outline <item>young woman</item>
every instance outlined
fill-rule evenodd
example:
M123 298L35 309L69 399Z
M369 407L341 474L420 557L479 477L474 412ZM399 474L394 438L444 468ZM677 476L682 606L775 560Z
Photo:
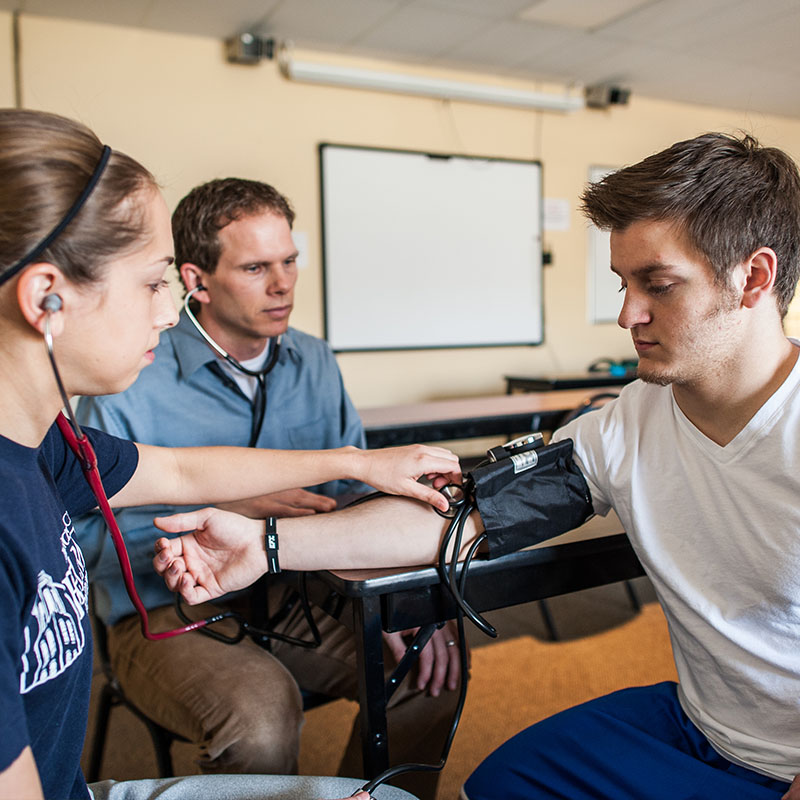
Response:
M0 747L0 798L85 798L90 796L79 766L86 724L92 667L91 633L87 613L87 575L70 520L97 505L80 465L55 422L66 397L121 392L151 362L160 331L175 324L177 318L164 275L173 258L168 210L151 174L131 158L104 146L85 126L41 111L0 110L0 426L0 605L5 613L0 635L0 713L4 721ZM166 449L140 446L93 431L85 431L97 453L98 466L113 506L225 502L341 478L354 478L393 494L402 494L446 508L441 494L416 482L422 475L459 479L457 457L442 448L414 447L368 453L352 448L320 452L257 451L238 448ZM147 785L124 790L117 783L113 797L147 797ZM187 790L194 796L214 797L216 782ZM287 566L306 566L296 552Z

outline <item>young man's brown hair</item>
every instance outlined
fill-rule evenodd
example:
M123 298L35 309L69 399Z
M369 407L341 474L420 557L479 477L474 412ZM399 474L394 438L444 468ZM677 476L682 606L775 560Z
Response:
M582 197L584 213L601 229L622 231L635 222L646 220L671 221L686 235L691 246L708 260L720 285L727 286L730 270L764 245L776 251L778 267L774 290L779 313L784 317L793 298L800 271L800 175L794 161L780 149L762 146L750 135L735 136L719 133L709 133L679 142L639 163L612 173L586 189Z

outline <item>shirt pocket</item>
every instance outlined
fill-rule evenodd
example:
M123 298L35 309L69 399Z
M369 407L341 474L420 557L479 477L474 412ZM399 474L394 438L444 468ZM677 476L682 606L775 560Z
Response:
M339 446L339 442L333 442L329 422L323 415L318 418L286 429L287 436L291 449L310 450L326 449Z

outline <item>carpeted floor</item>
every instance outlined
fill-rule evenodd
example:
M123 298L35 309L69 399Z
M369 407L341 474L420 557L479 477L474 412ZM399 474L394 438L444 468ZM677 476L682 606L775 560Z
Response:
M657 603L647 603L636 617L615 628L589 637L559 642L544 642L529 636L521 636L475 649L472 658L472 675L463 717L442 777L438 797L442 800L456 800L461 785L476 764L501 743L529 724L575 704L624 687L676 679L665 620ZM308 712L301 753L301 771L311 774L323 772L336 764L345 744L347 727L341 724L344 718L351 719L357 709L354 703L338 701Z
M666 623L645 579L637 581L637 592L645 604L638 615L631 608L620 584L551 600L551 611L563 641L548 642L539 611L530 607L506 610L502 625L493 620L505 637L494 643L484 637L473 637L472 674L464 715L442 778L439 800L456 800L461 782L487 753L525 726L566 707L622 687L675 678ZM301 749L300 768L304 774L334 774L357 705L339 700L308 712ZM113 712L102 776L123 779L155 776L155 765L149 738L142 724L123 708ZM173 751L177 775L196 773L190 745L175 743ZM90 735L94 711L90 711Z

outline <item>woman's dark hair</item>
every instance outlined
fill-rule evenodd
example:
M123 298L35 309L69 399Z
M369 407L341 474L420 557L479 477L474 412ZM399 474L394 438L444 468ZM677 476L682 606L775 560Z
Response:
M87 185L103 153L103 145L94 133L81 123L53 114L29 110L1 109L0 114L0 276L47 237L63 218ZM85 284L102 279L102 269L113 257L129 250L146 236L143 204L135 202L135 195L145 189L158 187L155 179L143 166L125 154L113 151L97 184L75 217L37 260L53 262L72 282Z
M731 270L762 246L775 250L778 266L774 290L780 315L784 316L793 297L800 272L800 176L795 162L778 148L763 147L750 135L735 136L719 133L709 133L676 144L633 165L612 173L586 189L582 198L584 212L600 229L623 231L632 223L644 220L672 221L686 236L691 246L708 260L720 285L728 286Z

